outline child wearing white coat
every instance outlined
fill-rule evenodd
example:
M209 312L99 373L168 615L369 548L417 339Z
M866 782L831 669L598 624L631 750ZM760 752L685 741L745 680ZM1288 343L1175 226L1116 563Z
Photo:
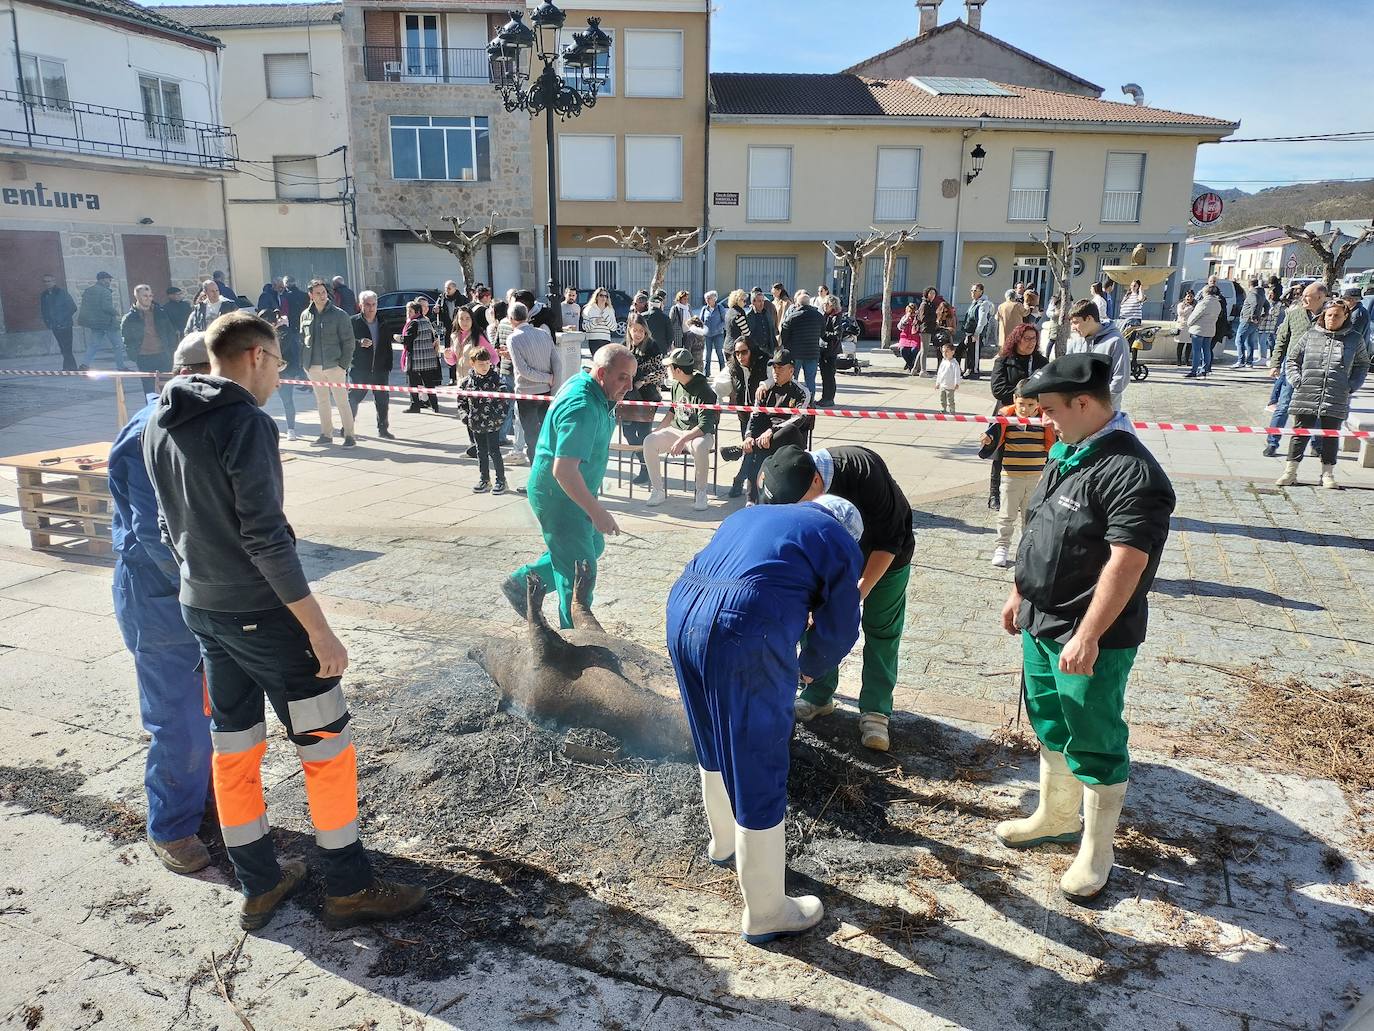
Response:
M962 374L959 366L954 357L955 352L953 344L947 343L942 347L942 358L936 374L936 385L939 389L940 405L943 413L955 413L955 395L962 381Z

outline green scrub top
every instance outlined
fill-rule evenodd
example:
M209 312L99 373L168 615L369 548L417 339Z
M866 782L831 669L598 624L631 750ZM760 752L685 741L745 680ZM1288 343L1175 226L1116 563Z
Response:
M590 374L583 372L572 378L560 389L544 421L536 447L529 484L531 500L572 503L553 477L554 458L577 458L585 485L593 496L599 496L609 458L609 447L615 428L614 407L600 385Z

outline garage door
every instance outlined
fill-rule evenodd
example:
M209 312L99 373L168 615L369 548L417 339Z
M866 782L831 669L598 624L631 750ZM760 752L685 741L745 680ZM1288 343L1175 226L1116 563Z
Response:
M271 276L278 279L285 275L292 275L301 289L311 280L317 278L329 280L338 275L347 276L348 269L346 251L342 248L266 248L267 258ZM257 296L262 283L245 284L235 283L236 288L242 291L252 302Z
M394 248L396 288L402 290L433 290L438 288L446 281L452 279L464 289L463 278L457 260L446 251L428 244L418 243L395 243Z
M736 282L732 288L737 287L747 291L758 285L767 293L774 282L781 282L790 292L796 289L796 257L752 257L742 256L737 258Z

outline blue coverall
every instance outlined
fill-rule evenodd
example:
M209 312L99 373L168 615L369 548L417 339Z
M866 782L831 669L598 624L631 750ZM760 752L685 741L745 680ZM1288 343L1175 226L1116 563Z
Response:
M722 523L706 548L690 562L668 596L667 641L701 768L721 773L739 826L752 830L766 830L784 822L797 675L818 676L837 666L857 641L860 622L859 580L863 563L860 548L840 522L816 504L758 506L737 511ZM796 646L805 631L807 640L799 657ZM807 631L808 615L815 625Z
M140 437L156 405L150 404L138 411L120 432L109 454L109 488L113 499L112 540L117 559L112 590L115 613L124 641L134 658L142 723L152 738L146 759L145 786L148 803L147 835L157 842L172 842L195 834L205 814L212 750L197 640L184 623L178 598L179 576L177 563L160 538L156 497L143 460Z

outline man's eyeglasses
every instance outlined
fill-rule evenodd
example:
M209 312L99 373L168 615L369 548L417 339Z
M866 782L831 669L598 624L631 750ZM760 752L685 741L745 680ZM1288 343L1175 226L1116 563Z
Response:
M273 352L262 346L261 350L266 354L274 358L277 364L277 369L279 372L283 371L287 368L288 364L279 353Z

